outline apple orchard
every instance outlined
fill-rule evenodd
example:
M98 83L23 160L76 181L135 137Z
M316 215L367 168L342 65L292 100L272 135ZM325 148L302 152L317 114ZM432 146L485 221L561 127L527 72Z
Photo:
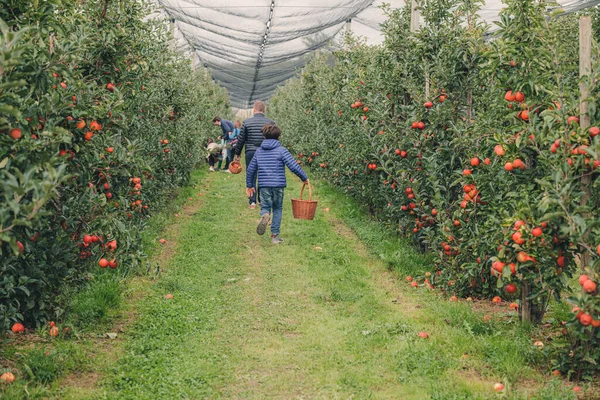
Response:
M124 277L143 262L139 239L149 217L167 202L173 189L187 183L191 172L204 157L204 148L212 117L230 110L226 93L203 74L193 75L189 60L169 50L167 30L163 23L141 20L149 11L138 2L111 3L107 11L94 2L64 2L54 0L42 2L10 1L0 9L0 233L0 329L18 331L28 327L43 326L47 321L61 318L69 294L92 279L99 269L107 268Z
M497 29L490 35L475 13L482 4L462 1L430 2L421 11L421 30L410 32L410 8L390 11L390 20L384 25L385 41L381 48L365 47L357 40L333 56L318 55L297 78L288 82L270 102L270 113L283 128L285 142L303 166L308 167L366 205L381 223L411 238L415 246L436 255L430 274L405 278L414 287L440 290L453 297L488 299L519 311L522 321L539 325L552 302L568 302L574 311L568 321L555 321L561 334L552 341L553 368L576 379L595 372L600 361L600 303L596 284L600 278L599 180L600 150L600 117L598 113L600 60L595 41L587 61L591 63L580 79L579 27L580 15L549 14L543 6L527 0L510 0L500 15ZM590 41L600 38L600 13L595 9L586 11L582 24L592 21Z
M597 286L600 279L600 108L600 55L596 42L600 36L600 12L596 8L567 16L530 0L507 0L495 30L483 24L477 15L482 3L457 0L431 0L422 4L420 30L411 31L410 7L389 11L384 45L372 48L349 36L346 50L317 55L297 77L287 82L269 102L268 112L283 129L282 139L301 165L367 206L386 231L403 235L434 260L429 271L405 278L407 290L437 290L457 302L459 298L488 300L507 310L517 310L524 324L551 323L557 329L547 350L555 372L577 380L597 374L600 363L600 299ZM195 73L188 59L172 50L164 23L144 19L149 10L140 2L84 2L8 0L0 11L0 329L17 333L37 327L48 327L50 336L68 336L69 331L49 323L64 316L69 296L106 271L122 277L146 269L141 235L177 189L189 183L191 173L204 161L206 138L214 129L212 117L231 113L227 93L203 73ZM548 310L568 303L568 319L547 321Z

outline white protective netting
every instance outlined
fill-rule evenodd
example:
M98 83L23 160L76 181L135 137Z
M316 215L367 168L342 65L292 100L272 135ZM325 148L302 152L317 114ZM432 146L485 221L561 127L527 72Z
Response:
M246 109L256 100L267 100L281 84L294 75L309 59L310 53L324 46L346 29L346 22L351 20L352 34L366 38L369 44L379 44L383 40L379 25L387 19L380 7L384 2L395 8L405 6L405 0L174 0L153 0L161 6L163 14L174 22L174 32L178 48L182 51L189 52L195 62L208 68L214 78L228 90L233 107ZM482 19L489 23L494 22L503 6L502 0L488 0L480 13ZM559 0L559 4L569 12L596 5L599 0Z

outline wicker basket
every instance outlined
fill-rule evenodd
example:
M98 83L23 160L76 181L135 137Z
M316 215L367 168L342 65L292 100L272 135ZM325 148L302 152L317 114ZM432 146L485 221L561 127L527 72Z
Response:
M306 183L303 185L299 199L292 199L292 209L294 218L297 219L313 220L316 211L317 205L317 201L312 201L312 189L309 181L308 185L309 193L309 200L302 200L304 190L307 185Z
M234 161L230 163L229 167L229 171L233 174L237 174L241 173L243 169L241 163L238 161Z

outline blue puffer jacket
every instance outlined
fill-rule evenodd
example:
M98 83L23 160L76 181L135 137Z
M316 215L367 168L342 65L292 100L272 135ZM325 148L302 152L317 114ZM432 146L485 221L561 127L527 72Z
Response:
M282 146L278 140L272 139L268 139L263 141L262 145L256 152L252 160L247 169L246 179L248 188L254 187L255 177L258 172L258 187L281 188L286 187L285 165L304 182L308 179L306 174L286 148Z

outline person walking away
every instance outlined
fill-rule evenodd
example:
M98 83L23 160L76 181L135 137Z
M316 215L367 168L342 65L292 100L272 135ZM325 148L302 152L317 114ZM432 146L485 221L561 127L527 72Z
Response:
M283 242L280 233L284 195L286 184L285 165L305 183L309 183L307 175L290 153L279 141L281 133L280 128L273 124L263 126L264 141L255 153L247 169L246 181L248 197L255 193L256 174L258 177L261 203L260 208L260 221L257 227L257 233L263 236L272 215L271 236L272 244L279 244Z
M225 165L224 169L228 171L229 163L229 158L227 155L229 148L229 135L234 131L234 126L232 122L228 120L223 120L218 116L213 119L214 125L218 126L222 129L222 134L220 137L223 154L223 158L225 159ZM220 169L221 165L220 162L217 169Z
M264 139L262 132L262 128L266 125L275 124L273 121L265 117L265 103L262 101L256 101L253 110L253 117L245 120L241 128L238 140L233 149L238 160L242 150L245 146L246 167L246 171L248 175L248 167L251 162L256 152L260 147ZM253 210L256 206L256 190L249 198L249 207ZM260 199L260 192L258 192L259 201Z
M238 137L241 131L242 123L238 120L236 120L234 124L234 128L233 132L229 135L229 142L230 148L228 152L229 159L229 163L233 162L234 157L234 153L233 148L236 144L238 140Z
M206 148L208 152L207 158L209 165L209 171L214 172L215 170L214 168L215 164L218 160L218 156L220 149L218 144L214 142L213 138L208 138L207 143L207 148Z

